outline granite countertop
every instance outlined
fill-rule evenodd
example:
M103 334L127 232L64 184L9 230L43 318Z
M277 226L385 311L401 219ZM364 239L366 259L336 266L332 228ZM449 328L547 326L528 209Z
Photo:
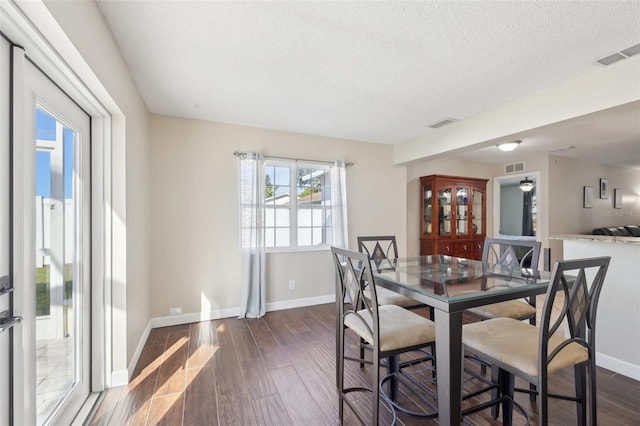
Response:
M548 239L559 240L575 240L588 241L610 243L614 243L635 244L640 245L640 237L632 237L597 235L585 234L565 234L563 235L553 235L548 237Z

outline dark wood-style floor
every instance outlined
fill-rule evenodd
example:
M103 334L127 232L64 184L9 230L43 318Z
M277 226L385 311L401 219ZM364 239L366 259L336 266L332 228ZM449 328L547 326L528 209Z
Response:
M335 386L335 330L334 303L267 313L262 319L242 320L230 318L156 329L152 330L130 384L108 390L104 394L89 424L94 425L305 425L338 425L337 396ZM597 371L598 389L598 421L604 425L640 425L640 383L601 368ZM575 424L575 404L566 401L552 400L550 412L553 425ZM573 387L573 372L569 371L556 375L550 385L553 392L571 394ZM363 383L368 377L371 366L360 369L357 364L348 370L348 382ZM500 424L485 411L466 418L470 423L480 425ZM437 424L437 419L425 421L401 415L399 425ZM532 424L536 422L535 407L523 393L517 400L530 412ZM355 425L360 422L345 408L345 424ZM381 424L388 424L390 417L388 410L382 409ZM524 424L524 417L515 413L514 424ZM355 352L357 339L349 339L350 348ZM466 382L465 390L475 389L475 382ZM367 397L358 399L364 410Z

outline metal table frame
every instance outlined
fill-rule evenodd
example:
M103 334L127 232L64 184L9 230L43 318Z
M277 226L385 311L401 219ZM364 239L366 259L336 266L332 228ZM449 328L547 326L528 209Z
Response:
M477 268L481 262L447 256L424 256L419 258L394 259L391 268L373 268L376 284L412 298L435 308L436 340L438 416L440 425L459 425L462 420L462 387L463 355L462 335L463 313L466 309L545 293L548 285L548 279L541 279L537 271L526 271L524 277L518 277L513 274L507 276L491 271L495 265L485 265L487 273L481 276L475 276L471 279L467 278L469 284L488 279L499 280L509 283L519 280L522 285L497 289L486 289L479 292L459 296L446 294L447 283L439 283L445 289L444 294L437 294L430 285L421 286L407 285L396 272L396 268L400 269L403 263L424 262L425 269L437 259L449 261L453 264L471 264ZM450 284L462 285L460 281L453 280ZM438 277L432 277L428 282L437 282Z

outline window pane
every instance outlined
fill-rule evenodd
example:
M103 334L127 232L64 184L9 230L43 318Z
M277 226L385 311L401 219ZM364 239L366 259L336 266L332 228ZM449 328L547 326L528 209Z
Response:
M265 204L289 204L289 197L285 196L290 193L290 168L286 167L270 166L265 166Z
M313 215L312 213L313 226L322 226L323 222L324 210L320 209L313 209L312 211Z
M274 247L275 245L275 232L274 228L266 228L265 231L265 246L268 247Z
M288 167L274 167L275 171L275 179L274 183L279 186L290 186L290 168Z
M289 228L279 228L275 229L275 246L278 247L286 247L290 246L289 232Z
M325 187L324 189L323 187L322 198L322 205L326 206L330 206L331 204L331 191L329 187Z
M311 229L312 228L298 228L298 246L310 246L312 242Z
M311 209L299 209L298 212L298 226L301 227L307 227L312 225L311 218Z
M276 205L289 205L291 201L290 196L291 190L289 186L277 186L275 190L275 196L274 201Z
M297 171L297 185L298 205L307 205L321 202L321 189L322 177L324 174L324 170L319 170L307 168L299 168Z
M318 245L323 244L323 228L318 227L314 227L313 229L312 227L313 233L313 245Z
M275 176L274 166L265 166L265 205L273 204L274 200L275 190L274 184Z
M289 211L288 209L276 209L275 212L275 226L278 227L289 227L290 225L289 221L290 223Z
M275 209L273 208L265 208L265 226L274 226L275 224Z
M332 218L331 209L327 209L326 211L325 209L325 222L327 226L331 226L332 224Z

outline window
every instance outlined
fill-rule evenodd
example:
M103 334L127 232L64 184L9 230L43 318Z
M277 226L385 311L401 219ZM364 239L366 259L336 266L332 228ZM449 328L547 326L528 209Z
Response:
M331 244L332 237L331 218L331 194L329 169L328 165L281 160L267 160L265 164L265 247L270 248L298 248L311 247Z

